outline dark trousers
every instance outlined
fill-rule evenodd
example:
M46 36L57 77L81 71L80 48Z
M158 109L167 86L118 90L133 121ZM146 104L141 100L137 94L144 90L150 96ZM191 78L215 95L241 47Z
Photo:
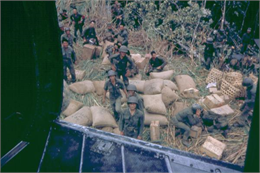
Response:
M75 82L76 80L75 70L73 64L72 60L70 59L63 59L63 70L64 78L67 82L67 68L69 68L72 79L72 82Z
M122 22L123 24L123 19L115 19L116 21L116 27L117 29Z
M124 76L126 75L126 71L117 71L117 78L119 78L120 79L122 75L123 81L126 87L130 84L129 83L128 77Z
M77 32L79 29L80 33L80 36L82 36L82 25L75 25L74 28L74 35L77 39Z
M249 44L243 44L242 48L241 49L241 50L242 55L245 51L246 52L248 45Z
M121 104L121 97L117 98L116 100L112 99L110 99L110 105L114 113L115 120L118 121L122 113Z

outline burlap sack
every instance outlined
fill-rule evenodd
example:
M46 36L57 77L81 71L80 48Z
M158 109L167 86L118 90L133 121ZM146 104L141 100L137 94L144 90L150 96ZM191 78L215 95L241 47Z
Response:
M145 95L143 96L144 102L144 106L147 111L147 112L151 113L156 114L166 115L167 113L167 111L165 106L162 100L162 95L160 94L156 94L158 95Z
M127 79L132 80L142 80L142 75L140 74L135 75L134 77L130 77Z
M182 102L175 102L173 106L173 108L174 108L172 112L172 116L174 116L179 112L184 109L187 108L186 104Z
M90 107L87 107L85 106L83 107L76 112L71 115L70 116L65 118L64 121L85 126L91 126L92 124L92 116L91 112Z
M145 112L145 118L144 125L150 125L152 121L159 121L161 126L163 126L168 125L168 121L166 117L162 115L156 114L151 114L146 111Z
M114 118L109 112L108 110L102 107L96 106L92 106L91 109L93 119L93 123L92 126L98 128L107 127L111 127L115 128L118 127Z
M76 93L80 94L84 94L88 93L95 92L95 88L92 81L86 80L85 81L74 83L69 86L70 90L71 90Z
M187 75L179 75L175 77L175 80L177 84L178 88L180 91L181 92L182 92L186 89L192 88L196 88L196 84L195 83L191 77Z
M175 101L179 99L179 96L174 92L176 91L172 91L169 87L165 86L162 90L162 100L165 105L165 106L169 106L171 104Z
M103 95L104 93L104 89L105 81L93 81L93 84L95 88L95 90L98 96L99 95Z
M111 63L109 59L108 60L108 55L107 55L103 58L102 65L111 65Z
M170 88L172 90L178 90L178 88L175 83L174 83L170 80L164 80L164 86L166 86Z
M174 71L172 70L167 70L169 71L157 72L151 72L150 75L150 79L154 79L158 78L161 79L170 80L172 78Z
M113 133L120 135L120 131L119 128L114 128L113 131Z
M147 95L160 94L164 84L163 79L153 79L146 81L144 85L144 94Z
M83 105L84 104L75 100L70 100L70 102L68 106L62 113L63 114L66 116L70 116L71 115L81 108Z
M113 133L113 128L111 127L104 127L100 130L108 132Z
M120 89L120 92L122 96L121 101L123 103L127 102L127 99L125 93L123 92L124 91ZM106 94L106 96L109 100L110 95L109 90Z
M143 93L144 93L144 89L145 81L141 80L129 80L129 83L135 85L137 89L138 92Z

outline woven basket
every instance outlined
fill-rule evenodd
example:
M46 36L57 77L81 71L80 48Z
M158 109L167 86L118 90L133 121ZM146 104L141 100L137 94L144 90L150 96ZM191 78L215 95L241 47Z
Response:
M222 77L223 79L223 75L224 73L219 70L215 68L213 68L208 75L207 80L206 78L206 83L208 83L217 82L217 83L221 82Z
M229 83L236 87L240 87L242 84L243 77L241 73L237 72L231 72L227 73L223 76L225 76L224 79Z
M233 99L239 96L240 94L240 89L237 88L228 82L224 79L222 79L221 86L221 90L223 94L227 95L232 99Z

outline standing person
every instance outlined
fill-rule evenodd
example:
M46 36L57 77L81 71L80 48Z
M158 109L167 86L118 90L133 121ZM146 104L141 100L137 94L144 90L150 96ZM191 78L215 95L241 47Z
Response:
M121 4L118 3L115 13L115 18L116 22L115 20L116 24L116 28L118 28L123 22L124 17L124 13L121 7Z
M251 40L251 33L250 35L251 31L251 28L248 28L247 31L247 33L244 33L242 38L241 51L242 54L246 52L249 44L250 44Z
M209 70L210 68L211 63L213 62L213 58L214 58L213 54L215 51L213 44L213 39L211 38L207 38L207 40L205 44L206 45L204 51L204 56L206 69Z
M119 4L117 0L116 0L114 4L112 5L111 9L112 15L112 19L114 23L116 16L116 11Z
M244 78L242 84L245 88L246 86L246 96L244 104L240 107L241 114L238 119L238 120L234 125L234 126L239 127L244 127L246 125L245 121L247 120L250 113L254 108L255 103L256 89L256 85L254 85L253 80L250 78Z
M105 90L103 97L103 103L105 102L106 96L107 91L109 91L109 93L110 105L114 113L114 116L117 122L119 120L121 113L121 100L122 96L120 90L121 89L123 90L127 97L127 92L124 85L122 81L116 78L116 72L115 72L112 70L111 69L108 73L109 80L107 80L104 86L104 92Z
M220 57L220 54L223 54L224 46L225 41L226 43L226 38L225 31L224 29L220 29L217 33L216 31L216 34L214 38L214 42L215 54L216 57Z
M163 71L164 68L167 63L163 58L157 57L156 53L157 52L153 51L152 50L151 55L152 56L148 63L145 71L146 75L148 75L149 76L151 72L159 72Z
M72 80L71 78L71 82L76 82L76 77L75 70L73 64L74 61L76 65L77 64L77 60L76 55L74 51L69 45L68 40L64 39L62 41L62 47L63 63L63 70L64 78L67 82L67 68L69 68L71 74Z
M70 29L71 28L67 27L66 26L64 34L61 36L61 43L63 39L64 41L64 39L68 40L69 46L73 48L73 40L75 43L76 40L74 36L72 34L71 36Z
M74 26L74 35L76 39L77 37L77 32L79 29L80 33L80 37L82 34L82 28L84 24L84 17L80 14L78 13L76 8L74 8L73 11L73 13L70 17L71 21Z
M186 147L190 147L188 140L190 134L191 126L195 125L198 126L202 126L200 118L201 114L202 108L201 106L197 104L193 104L192 107L188 108L185 109L181 111L175 116L171 117L171 123L176 127L185 130L182 141L182 144L186 146Z
M135 85L131 84L130 83L127 87L128 97L129 97L133 96L137 98L138 101L137 108L138 109L144 113L144 103L143 98L139 96L140 95L136 93L137 91L137 89Z
M95 22L96 24L95 20L92 20L90 23L89 28L87 28L84 32L83 36L84 42L83 44L90 44L97 45L98 47L99 43L98 38L97 39L95 28Z
M128 45L128 34L127 30L123 27L125 26L124 24L120 24L119 30L120 30L117 34L116 33L114 37L116 37L118 42L122 45L123 45L127 47Z
M134 65L135 65L131 58L125 54L128 52L128 48L125 46L121 46L119 50L120 53L118 54L112 55L110 58L110 60L112 64L112 71L113 69L116 73L117 71L117 76L120 80L121 75L122 76L125 86L128 86L129 82L128 77L130 74L130 70L128 69L133 69ZM127 63L131 64L129 65L129 67Z
M135 96L132 96L128 98L127 102L128 104L128 108L124 110L120 118L119 124L119 128L121 135L123 135L134 138L141 139L142 139L142 136L144 124L144 113L138 109L137 110L138 100Z

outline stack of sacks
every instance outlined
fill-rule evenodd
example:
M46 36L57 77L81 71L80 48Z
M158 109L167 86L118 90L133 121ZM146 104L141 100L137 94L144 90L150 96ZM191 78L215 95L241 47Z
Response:
M160 123L160 125L168 125L168 121L165 115L167 115L167 111L164 102L163 104L162 96L161 92L164 85L164 81L161 79L154 79L146 81L145 81L144 85L144 89L143 91L145 95L142 95L143 99L144 99L145 115L145 125L150 125L151 123L151 121L156 121L157 119Z
M97 106L87 107L85 106L80 109L64 119L64 121L66 121L74 124L78 124L84 126L92 126L101 130L117 134L120 134L120 132L117 124L113 116L114 115L111 115L108 109L101 107Z

